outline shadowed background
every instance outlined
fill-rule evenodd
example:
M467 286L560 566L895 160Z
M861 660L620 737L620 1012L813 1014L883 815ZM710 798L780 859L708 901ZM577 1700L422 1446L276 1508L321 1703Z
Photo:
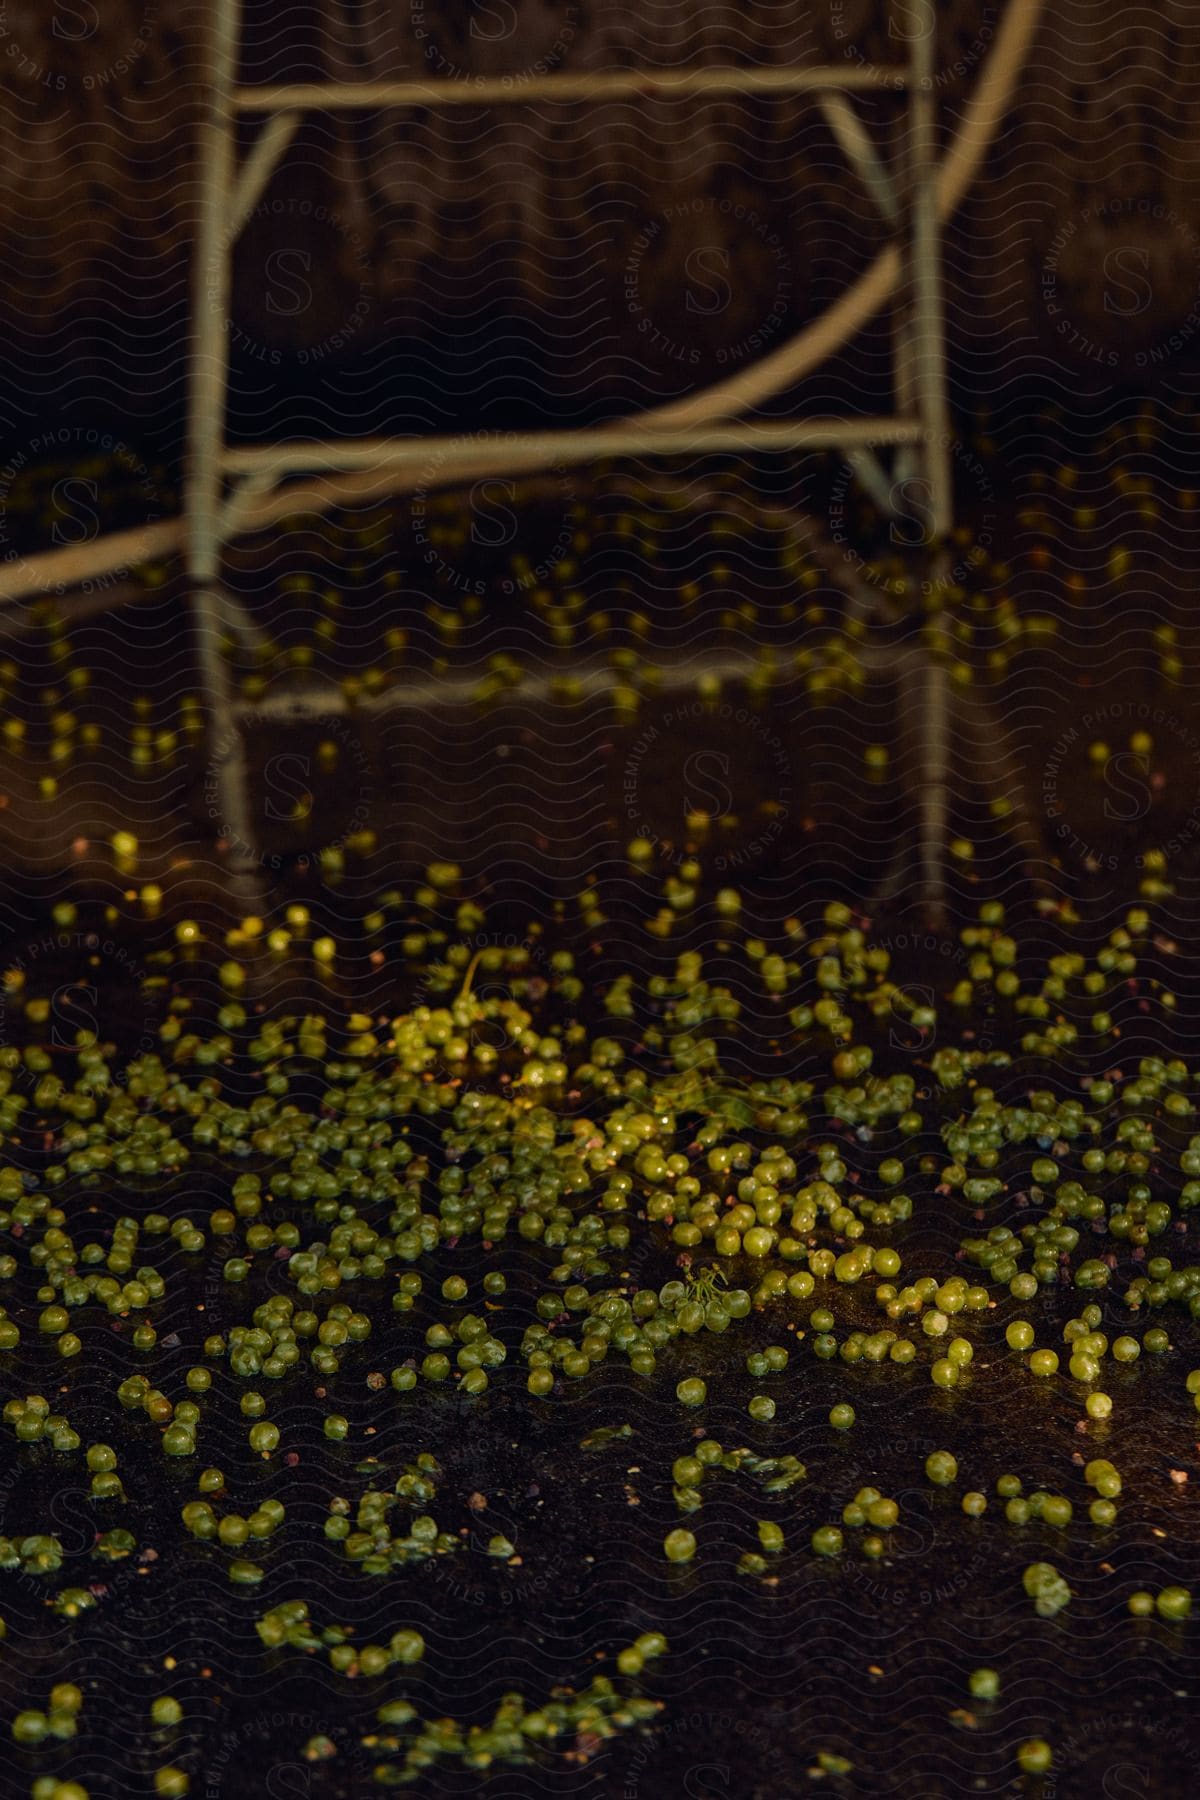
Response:
M237 249L232 344L234 384L261 426L287 427L297 395L329 425L429 429L457 416L499 424L592 419L697 387L779 343L829 306L882 242L883 228L809 99L690 99L308 118ZM1155 377L1153 349L1170 339L1173 380L1189 382L1200 289L1196 206L1200 38L1185 0L1112 9L1098 0L1067 0L1047 12L1014 105L946 242L949 333L958 399L999 405L1029 384L1066 392ZM0 382L0 434L23 441L38 414L114 418L173 452L181 426L193 204L189 167L201 93L199 47L206 7L162 0L0 0L2 332L10 354ZM384 0L365 5L289 5L285 33L274 5L247 6L245 80L448 78L694 64L902 60L927 0L894 9L890 33L874 0L716 1L699 11L664 3ZM994 0L960 0L937 8L943 131L950 131L986 59L1001 13ZM864 405L886 379L885 340L872 337L853 356L853 390ZM885 144L902 120L895 98L869 95L854 102ZM813 379L807 401L841 391L837 364Z

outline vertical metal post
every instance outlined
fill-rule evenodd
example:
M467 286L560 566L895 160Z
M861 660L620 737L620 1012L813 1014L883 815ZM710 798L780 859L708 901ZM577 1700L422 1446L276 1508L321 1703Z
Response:
M945 374L944 329L941 286L941 245L936 186L936 4L929 4L911 41L909 71L908 193L911 225L910 248L909 380L923 429L922 463L929 490L931 540L925 573L937 583L942 579L946 545L953 523L951 444ZM926 660L922 711L918 841L919 899L931 921L942 923L945 906L944 862L950 823L949 768L950 764L948 675L942 663L932 656Z
M237 75L241 0L212 0L207 75L206 115L201 125L198 147L199 201L193 277L192 357L189 403L187 514L187 571L194 582L211 583L219 574L218 516L221 485L221 455L225 435L228 367L227 327L231 281L231 243L227 215L236 181L234 118L232 92Z
M913 247L913 97L910 83L905 85L902 136L892 169L893 183L900 201L897 239L900 267L894 294L892 321L892 346L894 409L897 414L912 418L917 412L914 366ZM901 483L915 473L920 464L920 449L912 445L899 445L892 458L893 484Z
M236 182L236 139L232 95L238 71L242 0L212 0L207 73L206 115L200 128L198 150L199 199L193 274L193 307L185 512L185 559L192 604L200 680L209 716L209 750L222 830L229 844L229 864L234 871L246 871L256 863L247 798L244 747L229 671L222 654L223 612L216 586L220 574L222 463L226 429L232 234L228 217Z
M953 490L948 406L946 393L943 308L941 286L941 239L937 208L936 119L935 67L936 63L936 8L931 4L928 17L911 41L909 107L910 135L911 268L913 310L912 371L917 407L924 429L924 467L929 482L934 550L948 536L953 524Z

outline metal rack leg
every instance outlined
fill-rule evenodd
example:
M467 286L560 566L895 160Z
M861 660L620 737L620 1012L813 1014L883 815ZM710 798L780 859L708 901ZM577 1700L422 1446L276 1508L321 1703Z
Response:
M227 325L230 299L232 234L229 213L236 185L236 150L232 96L237 75L241 18L240 0L214 0L211 16L208 110L200 131L198 154L200 190L193 276L193 313L186 500L186 567L191 595L199 675L209 719L209 747L221 816L229 838L229 868L243 878L257 865L248 804L244 749L230 675L222 655L223 609L217 592L220 570L223 447L227 407L228 351Z
M909 94L912 226L913 363L912 374L918 411L924 428L924 465L929 484L935 549L943 543L952 528L953 496L949 418L945 373L944 325L941 282L941 239L937 202L935 60L937 35L932 25L912 38Z
M193 279L193 330L189 406L186 512L188 574L195 583L208 584L218 579L220 550L218 528L222 480L221 459L226 417L231 235L227 215L236 180L234 121L231 96L237 69L241 0L215 0L211 17L208 111L201 127L198 150L200 188Z
M897 235L900 269L894 293L891 333L894 406L898 414L911 417L917 413L916 390L914 373L913 211L915 162L913 139L914 126L911 96L906 94L903 135L896 159L894 177L900 200L900 228ZM893 484L901 484L916 473L920 465L919 449L914 445L897 446L892 463Z
M897 482L919 466L928 484L929 540L923 558L926 572L940 584L945 566L945 546L954 522L948 403L946 393L936 167L935 26L924 21L910 47L908 122L904 155L903 186L909 230L903 248L905 263L897 301L894 347L897 406L904 413L918 412L924 435L916 457L900 449L894 467ZM910 763L917 775L917 898L929 918L938 924L945 919L945 862L948 846L951 768L948 673L932 656L921 652L919 666L906 673L910 693L916 697L917 742ZM894 869L888 883L894 891L899 876Z
M244 741L229 670L222 652L222 638L226 615L222 596L215 584L193 588L192 607L200 676L209 717L209 754L223 832L227 840L226 866L242 898L255 898L255 878L262 873L249 805Z

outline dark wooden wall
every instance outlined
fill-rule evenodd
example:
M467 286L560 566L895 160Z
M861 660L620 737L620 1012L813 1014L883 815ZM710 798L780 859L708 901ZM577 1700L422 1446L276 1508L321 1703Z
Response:
M333 367L378 345L458 336L474 379L484 383L498 347L526 346L547 389L595 406L614 396L648 402L707 380L775 343L827 306L881 240L878 226L811 105L797 101L681 101L311 121L238 250L235 347L247 365ZM948 295L957 367L969 388L1060 366L1081 379L1146 379L1200 334L1200 217L1196 150L1200 140L1200 0L1052 0L1016 105L948 241ZM161 0L0 0L1 328L31 393L68 408L85 395L135 407L177 393L184 326L203 4ZM687 63L895 57L918 0L896 0L890 38L885 0L637 0L370 0L291 6L257 0L247 8L248 71L253 78L443 76ZM948 125L977 79L1006 0L954 0L938 7L939 60ZM860 102L886 138L897 116L892 100ZM10 432L24 408L9 395Z

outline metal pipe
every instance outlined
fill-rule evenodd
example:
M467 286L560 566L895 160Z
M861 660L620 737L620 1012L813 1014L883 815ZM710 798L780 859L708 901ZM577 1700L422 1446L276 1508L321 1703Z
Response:
M947 853L950 810L949 795L950 750L948 674L943 666L930 658L925 666L920 721L922 755L919 798L919 901L935 916L942 915L945 898L945 858Z
M832 90L902 90L908 78L903 66L846 66L756 68L728 66L688 69L647 69L607 72L555 73L528 77L498 76L464 80L289 84L238 87L232 97L238 111L258 114L298 108L328 110L379 108L428 108L513 105L534 102L600 102L625 98L639 100L701 94L801 94Z
M244 741L230 671L223 655L221 642L227 621L221 593L215 586L200 586L193 591L192 604L201 685L209 715L208 755L221 815L220 826L227 845L226 860L229 869L243 876L258 869L259 863L248 801L248 783Z
M231 244L241 232L280 161L294 138L302 119L300 111L276 113L260 131L239 170L229 208L228 238Z
M886 515L894 514L896 510L893 494L893 479L870 449L863 447L850 448L843 445L846 460L855 475L880 510Z
M193 310L186 505L187 572L194 581L209 582L217 578L219 559L217 520L221 482L220 456L225 424L228 344L227 336L231 275L227 221L235 179L234 119L229 99L237 71L241 0L213 0L209 49L207 111L199 133L198 156L200 191L193 277Z
M836 140L885 220L894 225L900 221L900 203L892 178L883 163L871 138L854 109L842 94L824 93L819 96L818 104Z
M424 711L476 705L483 669L471 673L410 675L382 692L349 700L339 686L314 684L271 692L238 708L257 723L295 724L325 717L370 717L395 711ZM570 680L574 698L593 699L611 693L617 679L606 655L573 656L557 669L541 663L507 691L505 697L520 705L550 702L561 696L563 680ZM749 682L762 678L767 667L759 653L732 647L714 647L663 659L653 664L656 692L692 688L701 676L715 676L724 683ZM901 645L864 645L855 652L867 675L877 678L907 673L918 660L910 647ZM772 668L773 681L782 688L800 678L795 664L782 657ZM829 659L818 649L813 658L822 666Z
M886 222L895 226L901 219L900 203L894 183L861 119L843 94L830 92L818 95L818 104L839 146ZM874 454L866 447L845 449L846 459L860 483L885 515L894 514L892 479ZM900 413L911 412L911 407L897 393L897 409ZM897 463L904 453L902 448L897 448Z
M785 343L712 386L657 407L643 418L663 428L742 414L785 391L841 348L885 304L899 277L899 257L896 245L888 245L836 303ZM937 212L941 221L951 217L975 176L1013 98L1020 72L1048 0L1008 0L990 55L937 172Z
M912 191L913 379L916 403L925 429L923 461L930 488L931 522L935 542L946 539L953 525L953 482L951 468L951 438L945 375L944 323L941 284L941 237L937 201L936 102L934 81L935 33L933 26L914 35L911 52L909 105L911 130L910 146Z
M641 415L637 422L655 430L737 417L787 389L839 349L880 310L895 289L901 274L898 248L891 243L828 311L783 345L723 381ZM948 220L964 197L1012 100L1021 70L1042 16L1046 0L1009 0L992 53L937 172L938 219ZM63 590L121 565L133 533L118 533L84 546L39 553L23 561L0 564L0 603L34 593ZM294 509L321 511L360 505L405 490L410 476L387 470L361 472L308 483L303 493L263 496L240 523L240 536L262 531ZM182 538L182 521L175 519L146 529L156 534L153 554L166 554ZM514 473L508 465L492 456L482 463L477 475Z
M778 451L851 444L920 442L922 430L919 421L887 418L823 419L722 425L669 432L646 431L636 426L602 426L580 431L503 434L501 446L514 464L527 456L548 463L583 462L619 456L649 456ZM478 459L482 447L478 439L466 438L332 440L234 447L224 451L223 466L231 474L269 469L279 475L324 470L427 465L422 485L446 485L458 464Z
M255 856L247 798L244 746L222 643L226 615L216 587L220 557L221 458L226 420L231 237L226 227L235 187L235 137L231 95L237 74L241 15L240 0L214 0L208 55L208 107L199 140L200 197L193 277L193 324L185 526L186 571L190 584L199 676L208 712L209 746L232 872L239 877L255 866Z
M900 206L900 230L895 248L899 263L890 324L893 368L893 394L896 407L911 416L917 412L914 360L913 231L914 177L912 92L907 98L903 132L895 155L894 178ZM901 486L920 467L920 453L915 446L897 448L893 461L891 487Z
M87 541L0 562L0 607L26 596L63 596L113 573L122 574L151 562L176 554L182 540L182 523L178 516L106 534Z
M238 525L247 508L273 488L276 478L269 469L259 468L243 475L232 487L222 503L218 526L219 545L223 545L237 535ZM222 451L223 462L228 452Z

